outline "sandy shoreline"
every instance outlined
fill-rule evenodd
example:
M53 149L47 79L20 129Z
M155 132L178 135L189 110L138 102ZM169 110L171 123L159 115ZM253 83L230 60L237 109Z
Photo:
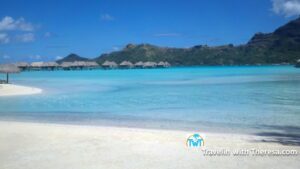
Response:
M42 89L29 87L17 85L9 84L0 84L0 96L8 96L23 95L27 95L38 94L42 92Z
M299 156L283 156L261 157L257 156L239 157L230 156L224 157L207 157L203 156L203 150L196 148L189 148L185 146L186 138L194 132L129 128L73 125L23 122L12 122L0 121L0 168L7 169L18 169L24 168L28 169L41 168L46 169L50 168L61 169L70 168L74 169L97 168L126 168L130 169L151 168L171 169L178 168L232 168L260 168L298 168L300 164L299 160ZM257 148L255 149L286 150L296 150L300 152L300 146L284 146L280 144L260 142L261 137L248 135L207 133L202 133L205 137L205 145L203 149L221 149L225 148L231 150Z

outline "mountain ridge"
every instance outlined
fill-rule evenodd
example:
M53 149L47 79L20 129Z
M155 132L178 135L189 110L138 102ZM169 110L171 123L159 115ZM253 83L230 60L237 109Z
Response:
M300 17L276 29L270 33L257 33L245 44L237 46L230 44L218 46L197 45L187 48L162 47L150 44L127 44L122 50L104 54L91 60L96 61L101 64L107 60L119 63L126 60L127 61L135 62L142 61L152 61L157 62L162 61L166 61L173 65L191 66L196 65L236 65L269 64L274 64L289 63L294 64L300 57ZM62 59L63 61L67 59Z
M83 57L80 56L76 54L72 53L67 56L63 58L56 61L56 62L61 64L63 62L67 62L82 61L89 61L90 59Z

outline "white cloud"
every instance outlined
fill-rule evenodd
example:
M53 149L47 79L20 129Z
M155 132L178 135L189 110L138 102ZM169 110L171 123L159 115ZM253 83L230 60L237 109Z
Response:
M6 16L0 20L0 31L10 31L14 30L25 31L34 31L34 27L31 23L27 22L26 22L24 18L20 18L16 20L13 18L9 16Z
M41 58L41 56L39 55L32 55L28 57L31 59L36 60L40 60Z
M158 34L154 34L154 36L159 37L176 37L181 35L177 33L160 33Z
M9 36L5 33L0 33L0 44L5 44L10 42L10 40Z
M2 59L10 59L10 56L6 54L5 53L2 57L4 58Z
M50 32L46 32L44 35L45 38L48 38L52 36L52 33Z
M119 48L121 47L116 46L112 47L113 52L114 51L117 51L121 49Z
M289 17L299 15L300 15L300 0L272 0L272 11L277 14L280 15L284 15L282 16Z
M4 17L0 22L0 31L7 30L14 30L16 27L17 26L13 23L15 22L13 18L8 16Z
M112 16L108 14L102 14L101 16L101 20L108 21L112 21L116 19Z
M17 36L17 40L21 42L33 42L35 39L35 35L32 33L27 33L25 34L19 35Z
M63 58L62 56L57 56L56 55L55 60L59 60Z
M31 42L35 40L35 37L33 33L27 33L19 35L17 35L21 33L19 32L31 32L35 30L35 28L32 23L27 22L24 18L14 19L15 18L8 16L6 16L1 19L0 20L0 44L5 44L11 42L11 38L12 40L16 40L15 39L21 42ZM9 31L19 31L16 33L9 33ZM10 37L14 36L13 37L13 38Z

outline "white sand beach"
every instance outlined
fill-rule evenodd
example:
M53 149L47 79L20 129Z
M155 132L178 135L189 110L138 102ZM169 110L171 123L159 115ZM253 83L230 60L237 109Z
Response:
M42 92L42 89L30 87L23 86L10 84L0 84L0 96L5 96L22 95L27 95L38 94Z
M204 156L200 148L189 148L185 146L186 138L194 132L144 129L112 127L68 125L40 123L0 121L0 169L35 169L39 168L48 169L63 169L67 168L78 169L97 169L101 168L118 169L176 169L223 168L221 169L250 168L259 168L263 169L267 168L280 169L285 168L294 169L299 168L300 164L299 156L273 156L269 157L253 156L242 156L212 157ZM225 148L233 150L238 149L248 149L252 148L274 150L295 150L300 151L300 146L285 146L275 143L260 142L260 137L256 136L231 134L204 133L205 137L205 149L220 149Z

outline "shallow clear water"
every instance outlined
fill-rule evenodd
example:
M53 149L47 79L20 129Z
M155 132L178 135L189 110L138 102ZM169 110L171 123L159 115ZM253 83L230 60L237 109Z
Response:
M182 68L156 69L108 70L62 71L45 71L25 72L11 76L11 83L36 87L44 89L43 94L28 96L22 96L0 97L0 119L44 120L57 122L61 121L66 122L97 124L104 124L152 127L199 129L206 128L212 129L237 130L262 128L268 126L300 126L300 70L290 66L250 66L246 67L204 67Z

